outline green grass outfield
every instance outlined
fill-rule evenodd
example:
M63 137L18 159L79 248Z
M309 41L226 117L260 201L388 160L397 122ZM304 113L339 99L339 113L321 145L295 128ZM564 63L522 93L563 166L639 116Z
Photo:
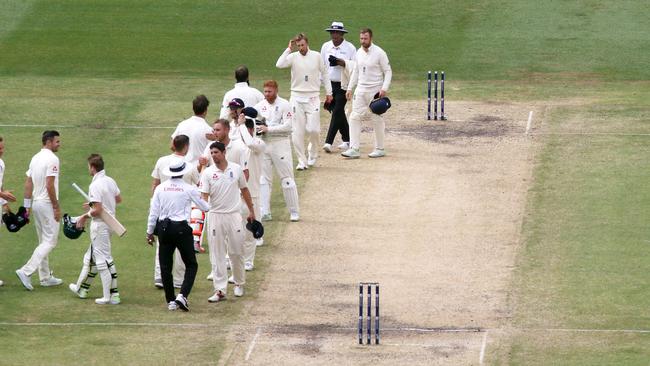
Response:
M74 298L64 286L25 292L12 272L28 259L36 242L33 227L14 235L0 229L0 304L0 323L45 322L176 323L203 324L195 327L131 326L57 326L45 327L0 325L0 365L94 363L140 364L205 363L217 360L224 346L224 329L237 320L243 303L252 302L265 271L264 259L287 218L282 216L270 228L271 245L261 249L246 297L210 307L205 300L212 286L205 279L208 258L201 255L199 277L192 298L191 314L168 314L162 303L163 295L151 286L153 252L143 240L152 167L159 156L167 153L169 129L110 129L121 126L172 126L191 113L191 98L202 92L213 102L209 118L215 117L222 94L233 85L232 71L240 62L249 65L254 87L266 78L277 78L286 92L289 72L273 67L291 35L305 30L315 50L328 38L323 30L334 18L343 20L356 44L356 29L366 25L374 29L376 42L388 52L395 73L391 96L397 99L423 99L426 70L446 70L449 99L505 101L571 98L586 102L549 113L550 128L557 133L577 128L583 131L649 133L650 68L647 61L650 50L647 15L650 7L646 1L399 1L316 2L312 1L6 1L0 2L0 124L61 126L63 146L59 154L62 163L61 194L63 212L77 212L81 200L69 186L72 181L88 186L85 158L91 151L105 154L108 175L115 176L126 200L118 215L130 231L125 238L114 240L114 254L119 272L123 306L102 307ZM649 329L650 260L646 255L650 237L647 222L650 194L647 187L650 136L577 136L558 135L545 138L536 168L513 290L514 327L525 328ZM649 357L650 334L554 334L529 332L512 337L488 352L487 362L498 364L644 364ZM0 127L7 141L5 186L22 194L23 174L31 157L39 148L42 128ZM53 270L68 283L76 279L87 243L62 237L50 260ZM188 339L180 344L169 333Z

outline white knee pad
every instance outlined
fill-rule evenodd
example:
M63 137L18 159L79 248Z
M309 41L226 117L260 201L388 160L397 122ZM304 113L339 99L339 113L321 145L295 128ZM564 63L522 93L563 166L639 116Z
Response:
M291 178L287 177L282 179L281 183L285 202L290 212L299 213L299 201L297 187L295 181Z

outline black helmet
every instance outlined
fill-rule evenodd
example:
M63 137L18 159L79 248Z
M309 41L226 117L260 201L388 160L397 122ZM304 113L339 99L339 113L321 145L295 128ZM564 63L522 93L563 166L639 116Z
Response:
M11 212L7 212L2 215L2 220L6 226L8 231L11 232L15 232L19 231L22 226L18 223L18 216L15 214Z
M63 215L63 219L64 223L63 228L64 235L70 239L75 239L79 238L84 231L83 229L78 229L76 226L76 220L73 221L73 220L67 213Z
M373 101L370 103L369 107L372 112L378 115L380 115L384 113L391 107L391 103L388 97L385 97L379 98L379 93L377 93L374 97Z
M264 234L264 228L261 222L260 222L256 220L254 220L247 222L246 227L246 229L247 229L253 233L253 238L257 239L261 238Z

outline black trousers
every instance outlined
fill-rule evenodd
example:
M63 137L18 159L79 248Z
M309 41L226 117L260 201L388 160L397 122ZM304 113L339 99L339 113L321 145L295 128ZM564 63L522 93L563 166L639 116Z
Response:
M345 107L347 100L345 95L346 91L341 88L341 82L331 82L334 101L334 108L331 114L331 119L327 135L325 142L332 145L338 131L340 132L343 142L349 142L349 127L345 112Z
M174 250L178 249L186 268L184 279L179 292L188 298L194 283L198 268L198 264L196 258L193 243L193 237L191 228L186 221L176 221L164 220L158 222L157 231L159 242L159 260L161 272L161 277L167 302L174 301L176 297L173 285L173 280L172 271Z

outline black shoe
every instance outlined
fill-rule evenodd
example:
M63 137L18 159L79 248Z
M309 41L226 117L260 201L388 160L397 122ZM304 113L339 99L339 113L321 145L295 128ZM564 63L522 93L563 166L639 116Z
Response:
M189 310L189 305L187 299L182 294L178 294L176 299L175 302L178 306L180 308L184 311L188 312Z

